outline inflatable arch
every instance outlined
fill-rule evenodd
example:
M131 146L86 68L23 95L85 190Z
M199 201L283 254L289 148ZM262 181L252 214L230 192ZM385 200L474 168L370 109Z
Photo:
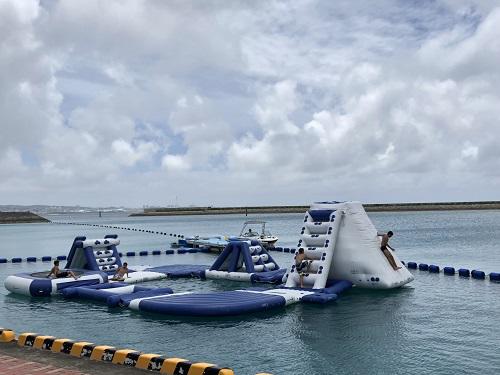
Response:
M116 246L121 243L116 234L112 235L107 235L102 239L87 239L83 236L75 238L67 259L66 269L84 269L94 271L101 271L112 275L122 264Z
M281 269L264 247L257 241L231 241L224 249L210 268L205 271L205 277L213 279L227 279L245 281L268 281L275 282L274 278L281 280L285 271ZM269 278L273 280L266 280Z
M328 280L347 280L360 287L382 289L387 289L399 287L412 281L414 277L399 260L396 254L392 253L395 260L400 269L395 272L380 249L380 238L374 226L365 211L361 203L357 202L321 202L312 204L305 216L298 247L303 249L307 259L311 260L303 278L304 288L321 289L326 287ZM286 287L293 288L300 286L300 277L296 269L295 259L289 270Z

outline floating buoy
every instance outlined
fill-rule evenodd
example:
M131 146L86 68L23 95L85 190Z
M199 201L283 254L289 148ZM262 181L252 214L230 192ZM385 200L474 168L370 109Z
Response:
M489 274L489 276L490 280L495 281L500 281L500 273L497 273L493 272Z
M444 274L447 275L455 275L455 268L453 267L444 267L443 270Z
M59 255L58 257L57 255L57 260L66 260L67 258L67 256L63 255Z
M152 253L152 255L161 255L161 251L159 250L153 250Z
M7 263L7 259L5 258L0 258L0 263Z
M427 264L421 263L418 265L418 269L422 271L427 271L429 270L429 266Z
M288 253L290 252L290 248L283 248L283 252Z
M44 256L40 259L44 262L50 262L52 259L52 257L50 256Z
M35 257L27 257L26 260L28 262L36 262L37 260L37 258Z
M132 251L133 252L127 252L126 255L128 257L132 257L136 255L136 253Z
M432 273L439 273L440 271L440 267L436 265L429 265L429 272Z
M477 279L485 280L485 272L478 270L472 270L471 273L472 278Z
M22 258L12 258L11 261L13 263L20 263L22 262Z
M466 277L470 277L470 271L467 269L459 269L458 272L459 276Z
M407 267L410 269L417 269L417 263L415 262L408 262Z
M167 250L166 249L165 254L170 255L175 253L175 251L173 250Z
M149 254L148 251L140 251L139 254L139 256L147 256Z
M180 254L184 254L189 250L182 248L181 248L177 250L177 253Z

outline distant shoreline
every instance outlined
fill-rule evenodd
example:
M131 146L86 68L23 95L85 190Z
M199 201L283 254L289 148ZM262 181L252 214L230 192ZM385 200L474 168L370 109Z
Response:
M191 215L212 215L235 214L268 214L291 213L304 213L310 206L258 206L256 207L187 207L165 208L146 208L143 213L133 213L128 216L168 216ZM438 211L461 210L496 210L500 209L500 201L484 201L480 202L447 202L425 203L404 203L382 204L362 204L367 212L393 212L416 211Z
M47 219L28 211L24 212L0 212L0 224L8 224L29 223L46 223L51 221Z

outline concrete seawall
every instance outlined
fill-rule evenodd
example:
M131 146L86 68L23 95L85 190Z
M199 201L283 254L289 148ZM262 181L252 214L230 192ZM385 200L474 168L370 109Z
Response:
M145 209L143 213L134 213L129 216L164 216L187 215L206 215L229 214L262 214L285 213L303 213L310 207L308 206L264 206L242 207L186 207L164 208L151 208ZM402 211L432 211L455 210L496 210L500 209L500 201L484 201L480 202L447 202L425 203L401 203L379 204L363 204L367 212Z
M51 221L40 216L30 212L26 211L27 212L0 212L0 224L6 224L27 223L49 222Z

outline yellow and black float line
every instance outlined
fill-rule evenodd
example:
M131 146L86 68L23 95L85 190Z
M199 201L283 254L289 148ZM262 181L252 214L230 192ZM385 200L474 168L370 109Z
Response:
M0 342L2 343L6 343L10 342L15 341L15 334L12 330L3 328L0 327Z
M132 349L116 349L115 347L103 345L96 345L90 342L79 342L64 338L56 338L52 336L47 336L29 332L20 334L17 340L17 344L22 347L30 347L43 350L49 350L55 353L63 353L80 358L88 358L91 360L107 362L172 375L234 375L234 371L229 368L222 368L214 364L202 362L194 363L182 358L169 358L156 354L143 353ZM15 334L10 330L0 329L1 338L0 342L9 342L15 340Z

